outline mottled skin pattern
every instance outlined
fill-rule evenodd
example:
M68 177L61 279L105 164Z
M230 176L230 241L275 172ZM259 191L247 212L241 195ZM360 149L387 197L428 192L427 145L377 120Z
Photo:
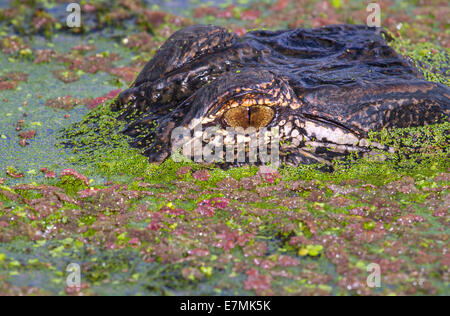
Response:
M365 138L370 130L377 131L383 128L419 126L448 120L450 104L450 89L443 85L425 81L412 66L385 43L382 30L363 26L345 25L330 26L318 29L301 29L278 31L256 31L239 38L220 27L197 25L176 32L161 48L156 55L145 67L132 86L119 96L115 109L123 111L121 117L129 123L124 132L134 138L132 146L142 148L151 161L160 162L167 158L171 151L171 131L176 127L184 126L193 129L199 122L205 126L218 126L224 131L227 126L246 128L250 126L257 128L279 126L282 140L281 155L284 162L296 165L303 163L325 162L335 157L344 156L350 152L365 153L371 150Z

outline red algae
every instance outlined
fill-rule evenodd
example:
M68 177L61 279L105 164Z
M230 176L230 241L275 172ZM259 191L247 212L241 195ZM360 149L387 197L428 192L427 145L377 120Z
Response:
M63 169L65 170L61 171L60 176L61 178L65 176L69 176L81 181L81 182L87 186L89 186L89 182L87 178L87 177L72 169Z

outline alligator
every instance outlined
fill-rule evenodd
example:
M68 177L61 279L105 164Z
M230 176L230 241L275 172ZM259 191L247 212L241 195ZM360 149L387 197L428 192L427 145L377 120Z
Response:
M385 129L423 126L448 121L450 102L450 88L439 83L426 81L417 69L388 45L389 35L383 29L359 25L336 25L313 29L299 29L274 31L266 30L252 31L240 38L223 27L208 25L193 25L175 32L163 45L146 65L131 86L120 94L114 106L127 125L123 132L131 137L131 146L139 148L153 162L161 163L173 153L173 131L182 128L193 131L200 126L204 129L213 126L219 134L226 137L232 135L230 129L263 131L278 127L279 153L282 162L291 165L322 163L353 154L365 155L377 150L389 150L384 146L368 141L369 132ZM200 136L203 145L211 141ZM235 165L235 162L221 162Z

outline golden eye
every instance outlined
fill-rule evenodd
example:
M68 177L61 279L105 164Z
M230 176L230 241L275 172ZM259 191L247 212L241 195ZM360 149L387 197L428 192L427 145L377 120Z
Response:
M275 116L275 112L272 108L265 106L258 106L254 107L250 107L249 109L250 117L250 126L254 127L257 129L264 127L265 127L271 123Z
M246 107L236 107L227 111L224 116L227 124L232 127L240 127L247 128L250 124L248 112L248 108Z
M226 112L224 116L226 123L230 126L235 128L237 127L241 127L245 129L249 127L253 127L257 129L264 127L270 124L275 116L275 112L272 108L265 106L253 106L249 107L241 106L230 109Z

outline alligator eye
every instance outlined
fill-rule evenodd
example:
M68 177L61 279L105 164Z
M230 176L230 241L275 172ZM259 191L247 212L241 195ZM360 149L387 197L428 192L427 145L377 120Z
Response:
M270 124L275 116L275 112L272 108L265 106L253 106L249 107L242 106L231 109L226 112L224 116L226 123L230 126L235 128L237 127L241 127L245 129L249 127L253 127L257 129L264 127Z

